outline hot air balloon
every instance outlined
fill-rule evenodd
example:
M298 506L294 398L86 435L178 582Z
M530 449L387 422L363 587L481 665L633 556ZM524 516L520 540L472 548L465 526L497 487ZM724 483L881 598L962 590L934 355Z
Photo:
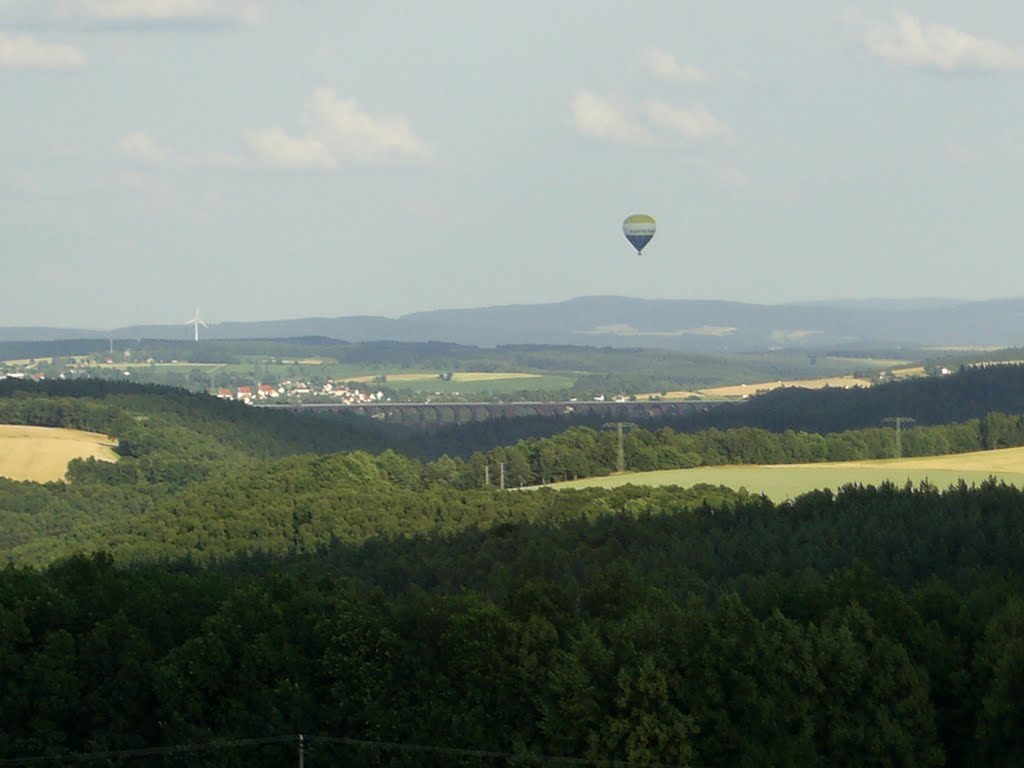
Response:
M655 220L652 216L644 214L635 214L627 217L623 223L623 232L626 238L633 246L639 255L655 234L656 229Z

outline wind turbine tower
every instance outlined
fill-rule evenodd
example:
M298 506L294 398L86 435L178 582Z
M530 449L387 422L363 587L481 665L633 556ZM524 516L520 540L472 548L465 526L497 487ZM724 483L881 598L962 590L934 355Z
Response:
M199 326L208 327L206 323L200 319L198 306L193 317L193 318L183 324L187 326L190 325L194 327L194 341L199 342Z

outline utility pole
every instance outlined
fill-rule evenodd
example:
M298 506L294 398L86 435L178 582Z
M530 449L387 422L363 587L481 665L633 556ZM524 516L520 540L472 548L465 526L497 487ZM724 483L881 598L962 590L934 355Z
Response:
M298 734L298 768L304 768L304 738L302 734Z
M625 472L624 441L623 438L624 430L636 426L634 422L609 422L602 425L606 428L613 428L617 429L617 435L618 439L617 446L617 472L621 474Z
M894 417L886 417L882 419L882 423L895 423L896 435L896 458L902 458L901 432L901 424L906 423L915 423L915 418L904 416L896 416Z
M505 490L505 462L500 462L500 489Z
M488 463L484 468L484 482L485 486L490 486L490 467Z

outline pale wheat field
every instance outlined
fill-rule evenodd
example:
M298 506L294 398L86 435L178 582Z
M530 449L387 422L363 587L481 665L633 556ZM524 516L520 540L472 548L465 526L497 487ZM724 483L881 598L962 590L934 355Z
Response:
M612 487L626 484L645 485L676 485L684 487L705 483L738 489L744 488L753 493L764 494L776 502L792 498L812 490L828 488L834 491L847 484L878 485L887 481L902 485L909 481L916 486L925 481L943 490L963 480L969 484L978 484L992 477L1019 488L1024 488L1024 447L998 450L907 459L783 465L750 465L724 466L631 473L559 483L548 487L561 488Z
M38 482L56 481L64 478L70 459L92 457L107 461L117 461L117 455L112 448L117 444L105 435L78 430L57 428L13 425L0 425L0 476L15 480L28 480Z

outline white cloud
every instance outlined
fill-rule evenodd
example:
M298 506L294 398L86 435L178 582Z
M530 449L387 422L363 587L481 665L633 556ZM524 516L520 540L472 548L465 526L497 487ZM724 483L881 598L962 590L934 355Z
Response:
M606 100L601 98L586 90L580 90L572 99L572 112L574 124L578 132L591 138L635 145L646 145L655 143L655 138L648 129L632 120L623 109Z
M681 107L658 101L652 101L647 104L647 114L652 123L664 130L689 141L704 141L733 138L733 132L731 128L712 114L704 105L698 104L691 107Z
M147 134L140 132L135 132L125 135L120 144L121 151L126 155L134 159L150 163L161 164L172 162L173 158L170 152L159 147Z
M0 69L77 69L84 64L84 57L75 47L65 44L43 43L30 36L12 36L0 33Z
M752 178L744 171L732 165L719 166L708 164L705 168L710 180L718 186L738 198L749 199L783 201L790 201L799 198L799 194L796 188L762 183Z
M259 5L251 0L65 0L63 5L64 15L110 21L206 21L213 20L236 21L251 24L259 23L262 16Z
M311 137L291 137L279 128L256 131L248 131L245 136L245 143L258 155L276 165L294 168L333 168L336 163L329 149L320 141Z
M693 83L708 80L707 74L693 67L679 64L673 54L657 48L650 48L643 52L643 60L650 73L659 78L672 81Z
M333 90L324 88L314 92L304 121L306 129L293 135L279 127L245 131L242 138L249 152L240 154L217 152L189 156L163 148L146 133L134 132L125 135L120 142L121 153L132 159L148 164L195 168L240 169L262 167L330 169L355 166L389 165L430 160L433 155L431 148L414 134L404 116L373 116L359 109L353 99L339 99Z
M572 113L575 126L579 133L590 138L638 146L671 145L681 139L690 142L701 142L733 139L734 133L729 126L711 113L703 104L683 107L656 100L649 101L639 110L632 109L628 104L620 105L597 96L586 90L579 90L572 100ZM640 113L634 118L634 112Z
M900 65L945 71L1010 71L1024 69L1024 54L999 41L980 38L952 27L935 24L923 24L913 15L901 14L894 24L875 26L867 32L866 41L869 51L876 56Z
M754 189L754 184L751 178L744 172L736 167L726 166L715 170L712 175L717 184L725 188L737 192L748 192Z
M360 109L354 99L339 99L333 89L323 88L314 92L305 120L306 128L301 134L291 135L279 128L247 131L244 138L247 145L266 163L282 167L329 169L349 165L383 165L431 159L433 153L429 146L414 134L405 116L374 116Z

